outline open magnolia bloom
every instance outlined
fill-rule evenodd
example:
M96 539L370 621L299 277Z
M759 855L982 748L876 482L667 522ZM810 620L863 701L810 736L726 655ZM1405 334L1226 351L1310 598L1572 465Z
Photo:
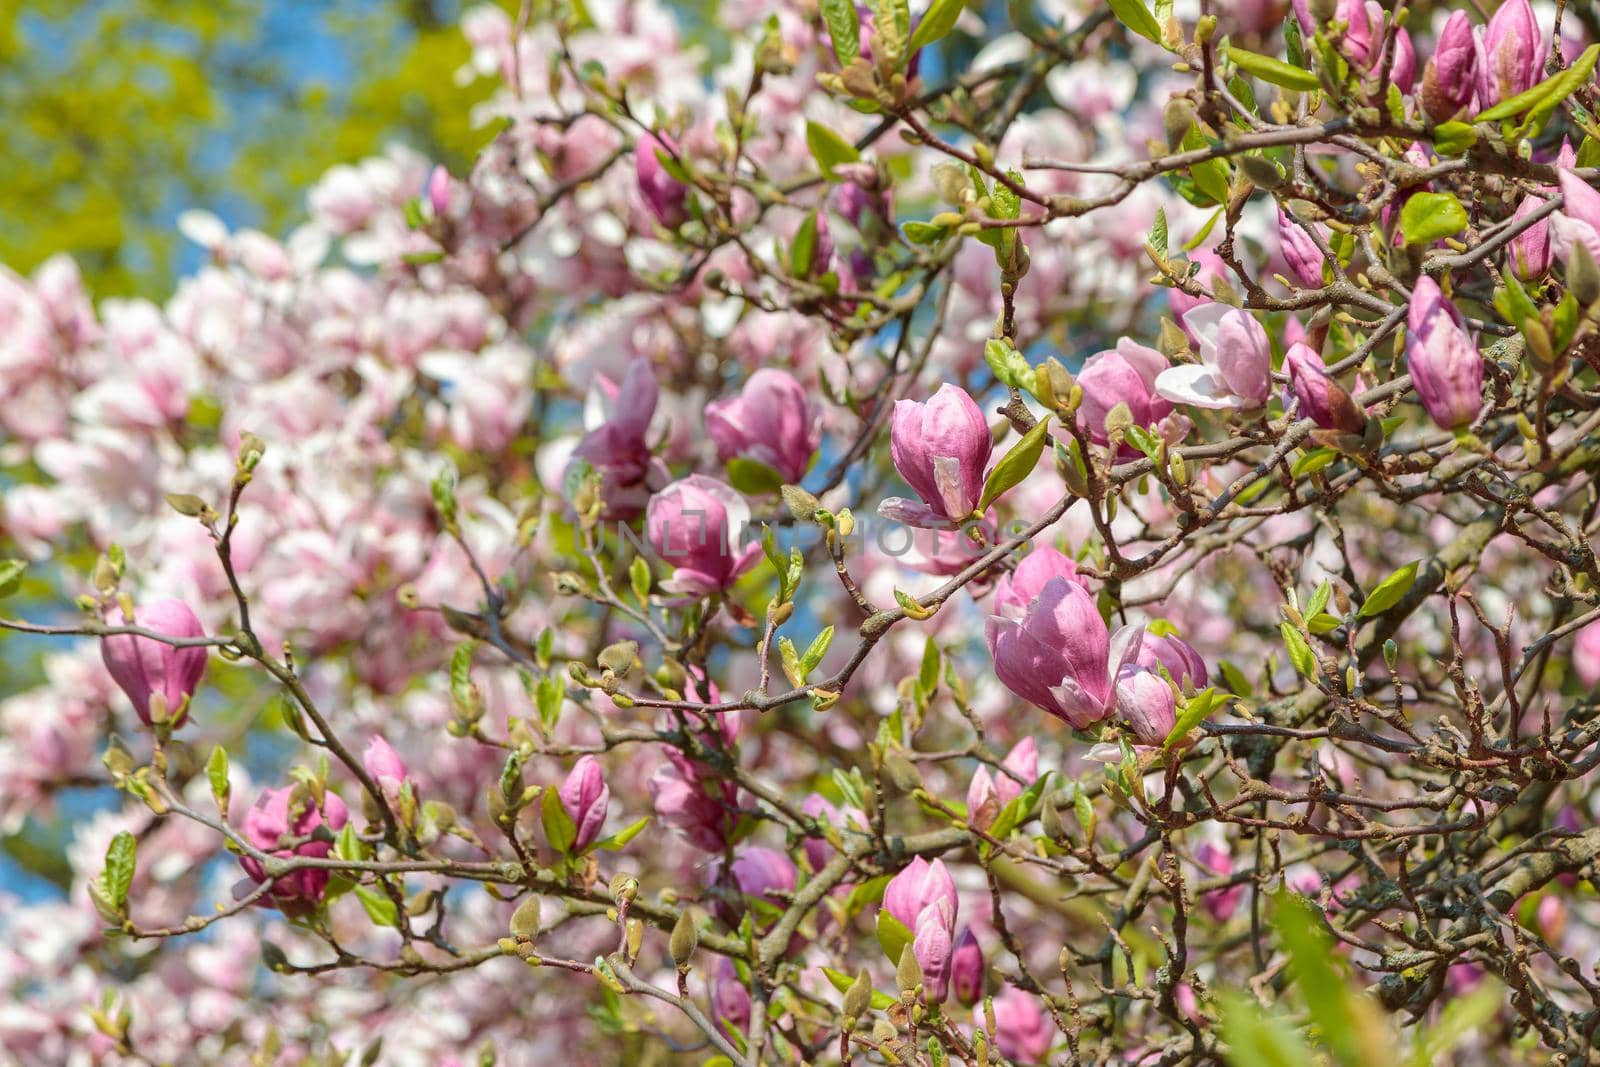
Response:
M1156 391L1170 402L1208 409L1252 409L1264 406L1270 394L1271 346L1264 329L1250 313L1218 302L1189 310L1183 324L1195 342L1201 363L1175 366L1161 372L1156 381Z
M1122 626L1113 637L1102 619L1091 595L1080 585L1060 576L1050 579L1028 607L1021 621L991 615L984 630L999 680L1016 695L1082 730L1104 719L1116 706L1115 678L1138 657L1143 634L1142 626Z

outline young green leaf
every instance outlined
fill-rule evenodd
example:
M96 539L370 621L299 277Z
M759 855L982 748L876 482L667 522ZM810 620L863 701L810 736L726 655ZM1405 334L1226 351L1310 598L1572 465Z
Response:
M1162 34L1160 25L1142 0L1106 0L1116 18L1129 29L1156 44L1163 45Z
M569 852L576 838L576 828L572 819L561 802L558 789L546 788L541 796L541 818L546 838L552 849L558 853L563 855Z
M806 126L806 142L823 175L831 181L836 179L834 168L841 164L858 162L861 154L847 141L829 127L808 120Z
M1311 72L1273 57L1262 55L1229 45L1225 51L1225 56L1246 73L1275 85L1299 91L1311 91L1320 88L1321 83L1317 76Z
M911 36L907 54L914 54L918 49L937 42L949 34L954 28L964 7L964 0L932 0Z
M379 926L388 927L399 927L398 912L393 900L376 888L367 886L356 886L354 892L372 922Z
M1401 224L1406 246L1429 243L1465 230L1469 220L1465 210L1452 193L1417 192L1410 197L1401 211Z
M983 513L999 497L1020 483L1032 473L1043 451L1049 427L1049 415L1042 418L1003 456L990 473L986 480L977 510Z
M850 0L821 0L820 8L831 39L834 52L841 66L847 66L860 55L858 14L854 3Z
M1288 622L1282 622L1279 627L1291 662L1297 671L1303 676L1314 679L1318 673L1318 662L1304 636Z
M1357 614L1362 618L1370 618L1387 610L1400 600L1414 583L1421 560L1416 560L1398 569L1385 578L1368 595Z
M107 849L104 872L101 879L102 896L119 912L125 912L129 892L136 868L137 841L129 831L120 831L114 836Z
M886 956L890 961L898 963L902 952L913 940L913 933L886 909L879 909L876 930L878 941Z

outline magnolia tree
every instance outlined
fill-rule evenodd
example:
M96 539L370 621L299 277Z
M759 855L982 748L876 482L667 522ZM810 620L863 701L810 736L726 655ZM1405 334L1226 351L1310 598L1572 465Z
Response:
M1594 1062L1600 985L1593 772L1600 763L1600 568L1588 537L1600 522L1600 132L1590 6L1383 4L1369 0L1010 3L801 0L726 4L707 48L687 46L675 12L648 0L589 0L467 12L473 70L502 80L477 120L494 134L470 174L451 174L404 150L331 171L309 194L309 221L282 241L192 212L179 225L210 257L165 303L88 299L69 260L0 279L0 589L10 694L0 705L0 813L18 872L0 915L0 1047L20 1064L853 1064Z

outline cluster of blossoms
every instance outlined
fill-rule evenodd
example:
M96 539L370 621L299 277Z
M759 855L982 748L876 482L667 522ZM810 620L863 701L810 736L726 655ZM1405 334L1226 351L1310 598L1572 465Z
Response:
M179 225L209 258L166 302L90 300L68 259L0 278L0 632L23 680L0 695L0 826L31 881L0 893L0 1049L21 1064L387 1062L999 1063L1370 1062L1380 1054L1588 1057L1600 915L1582 886L1600 852L1589 785L1600 758L1600 566L1591 547L1600 456L1600 143L1588 135L1600 96L1585 18L1507 0L1490 13L1359 0L1199 4L1053 0L981 12L959 3L754 3L723 11L727 40L702 51L656 0L468 10L469 76L499 81L477 119L497 131L469 172L456 175L404 148L328 173L308 195L309 220L282 240L190 211ZM870 514L907 532L902 542L862 537Z

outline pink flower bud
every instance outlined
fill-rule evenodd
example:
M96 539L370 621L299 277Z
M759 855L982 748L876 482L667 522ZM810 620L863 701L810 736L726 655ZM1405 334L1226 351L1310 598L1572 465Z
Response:
M1299 416L1311 418L1320 428L1355 434L1361 433L1365 425L1365 417L1347 391L1327 373L1322 358L1305 344L1296 342L1287 351L1284 364L1298 407Z
M891 419L891 455L896 470L921 499L921 503L894 497L880 504L880 513L892 519L913 525L928 526L962 522L970 516L980 501L986 467L993 448L993 440L981 410L964 390L945 383L927 403L903 399L896 403Z
M1202 689L1208 684L1208 671L1200 654L1185 641L1173 634L1158 635L1147 632L1142 637L1135 661L1139 665L1158 673L1162 666L1181 689Z
M996 581L993 602L995 613L1008 618L1022 619L1028 605L1051 578L1061 577L1089 590L1088 576L1079 574L1073 560L1049 545L1037 545L1018 564L1014 571L1003 575Z
M961 1004L969 1007L981 999L983 993L985 966L982 950L970 928L964 928L957 939L951 956L950 975L951 990Z
M723 957L711 983L710 997L713 1015L726 1034L744 1035L749 1024L751 1012L751 997L735 966L729 958Z
M1517 278L1525 282L1537 280L1549 270L1552 262L1551 229L1549 216L1531 225L1511 240L1507 265ZM1540 197L1529 195L1522 200L1512 217L1513 224L1539 210L1547 202Z
M1146 746L1160 746L1175 727L1176 720L1175 697L1171 686L1155 672L1136 666L1130 666L1123 670L1116 683L1116 699L1119 712L1133 731L1139 744Z
M1249 312L1218 303L1195 308L1185 315L1185 326L1198 347L1201 363L1175 366L1161 372L1156 383L1158 393L1174 403L1209 409L1245 409L1263 407L1270 394L1271 350L1269 339L1259 322Z
M740 893L748 896L764 898L774 903L780 902L784 894L792 892L797 885L798 873L794 863L785 853L761 846L751 846L743 849L732 863L731 872Z
M176 647L150 638L127 634L104 637L101 643L102 659L112 678L130 700L141 721L150 726L154 720L151 698L158 697L165 708L160 717L176 728L186 722L189 703L205 670L207 655L204 646ZM175 638L196 638L206 636L202 624L186 603L166 598L135 607L134 625ZM108 621L113 626L126 625L120 610L114 608Z
M886 227L893 221L893 204L889 189L880 187L878 173L870 163L836 165L834 172L844 180L833 188L832 203L838 214L858 230L865 231L876 220Z
M987 766L980 765L974 773L969 786L966 799L968 823L977 829L985 830L992 825L1004 805L999 796L994 777Z
M1529 0L1505 0L1485 27L1478 29L1475 38L1475 72L1479 107L1486 108L1532 88L1542 79L1544 49L1538 25Z
M686 838L695 848L714 854L723 850L736 817L737 788L730 783L706 778L695 765L675 749L667 749L667 762L656 769L647 782L654 810L663 823Z
M1320 288L1323 283L1323 267L1325 257L1313 238L1300 224L1280 209L1277 215L1277 227L1280 244L1285 261L1296 278L1306 288Z
M1161 373L1169 368L1169 362L1161 353L1123 337L1114 350L1103 351L1088 358L1077 376L1077 384L1084 390L1078 416L1080 426L1096 444L1108 444L1106 416L1119 403L1126 405L1135 425L1147 428L1154 427L1172 412L1172 403L1155 391L1156 380Z
M1420 99L1429 116L1437 122L1448 121L1461 112L1471 102L1476 86L1476 44L1470 21L1465 12L1457 10L1451 13L1440 32L1433 56L1424 70Z
M245 815L241 829L242 836L253 846L276 857L287 859L296 856L325 859L333 848L329 841L306 840L292 847L278 847L282 838L305 839L325 824L332 833L341 830L349 818L343 801L331 791L324 792L320 811L306 788L297 786L263 792ZM267 895L285 913L296 914L308 911L323 898L330 876L328 869L300 869L278 878ZM242 856L240 861L248 876L257 883L265 882L268 876L262 864L252 857Z
M648 210L667 228L676 230L688 217L685 207L688 194L687 188L667 171L657 154L659 151L670 156L677 154L677 145L667 134L642 134L637 141L634 154L636 177L642 201Z
M948 997L950 972L952 964L954 916L945 902L941 901L921 912L914 929L913 952L922 971L925 1003L940 1004Z
M606 817L610 794L599 762L592 754L581 757L560 787L559 798L564 809L577 828L573 848L577 850L584 849L598 838Z
M442 165L436 165L429 176L426 192L434 219L444 219L448 217L451 204L451 180L448 170Z
M743 497L724 483L702 475L693 475L671 484L650 499L645 519L649 542L658 555L675 568L674 576L662 585L667 591L699 596L725 591L761 557L759 543L741 544L749 524L749 509Z
M820 410L791 375L775 369L763 368L753 372L737 396L708 403L705 413L705 427L716 447L719 458L725 462L739 455L773 468L787 483L798 483L805 474L820 442Z
M1020 1063L1040 1063L1044 1061L1054 1041L1055 1030L1048 1016L1034 997L1013 986L1007 986L994 1001L994 1013L996 1025L995 1043L1004 1056Z
M1021 621L991 615L987 623L985 634L999 680L1014 694L1082 730L1106 717L1113 704L1112 678L1137 655L1142 631L1140 627L1122 627L1113 641L1092 597L1080 586L1061 577L1052 578L1029 605Z
M1003 806L1021 795L1022 791L1038 780L1038 765L1037 746L1033 737L1029 736L1018 741L1002 760L1002 769L1010 773L996 775L997 792Z
M883 907L908 929L914 930L919 917L928 908L941 903L946 906L953 922L958 910L958 895L953 881L940 858L929 862L918 855L887 884L883 898Z
M1483 362L1475 344L1466 332L1460 315L1430 276L1425 275L1417 281L1409 311L1406 342L1407 361L1414 388L1433 421L1442 428L1451 429L1470 423L1482 406Z
M401 758L383 737L375 734L369 741L362 757L363 768L375 780L386 795L398 794L400 786L408 775L407 768Z

